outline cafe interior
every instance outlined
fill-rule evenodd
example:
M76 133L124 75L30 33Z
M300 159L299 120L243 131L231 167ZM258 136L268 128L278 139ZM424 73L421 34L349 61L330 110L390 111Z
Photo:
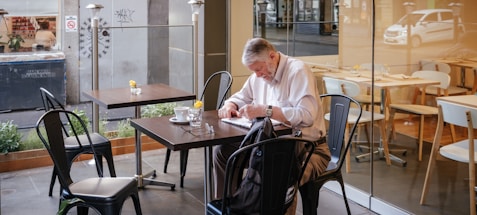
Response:
M23 4L7 0L0 0L0 36L4 49L0 56L0 83L1 113L34 110L40 106L38 87L46 86L65 104L92 104L94 117L94 105L85 93L91 90L129 87L129 80L134 80L140 85L162 83L196 95L203 90L203 84L212 73L219 71L229 71L234 80L228 95L238 91L251 73L241 63L242 48L247 40L254 37L263 37L272 42L280 52L304 61L314 74L320 94L329 92L324 81L330 78L358 83L361 92L371 99L364 109L385 115L386 130L383 135L377 120L359 126L353 137L349 160L342 169L348 199L378 214L469 214L469 181L474 178L469 176L469 162L458 162L441 156L437 157L431 174L427 176L433 145L438 138L442 146L467 138L468 128L456 126L454 133L446 127L439 133L438 112L422 113L422 109L437 110L438 97L449 96L475 95L477 88L477 17L473 12L477 10L477 2L470 0L425 0L421 1L401 0L390 1L382 0L233 0L180 1L174 0L128 1L96 0L92 1L22 0ZM16 67L26 74L20 77L47 75L51 81L37 80L22 83L25 87L20 91L8 81L6 73ZM35 33L41 22L48 22L50 31L56 36L56 45L49 47L37 47ZM437 79L435 74L419 76L419 71L435 71L446 74L447 82ZM325 184L326 189L341 195L339 184L332 181ZM14 35L20 35L23 40L18 48L9 45ZM211 101L218 99L206 96L203 109L215 109ZM112 115L121 109L106 110L101 106L98 114ZM430 178L424 200L424 181ZM200 171L204 167L190 164L189 169L197 167ZM190 100L180 104L192 107ZM26 65L38 71L25 70Z

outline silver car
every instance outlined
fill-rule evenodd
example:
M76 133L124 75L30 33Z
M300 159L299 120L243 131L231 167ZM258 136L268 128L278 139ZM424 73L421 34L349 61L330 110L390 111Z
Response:
M454 18L451 9L426 9L424 10L417 10L412 12L408 15L403 16L397 23L392 25L385 30L384 35L384 43L390 45L407 45L407 23L411 21L411 41L412 47L418 47L423 43L447 40L451 40L454 39ZM464 27L459 18L458 28L459 34L464 32Z

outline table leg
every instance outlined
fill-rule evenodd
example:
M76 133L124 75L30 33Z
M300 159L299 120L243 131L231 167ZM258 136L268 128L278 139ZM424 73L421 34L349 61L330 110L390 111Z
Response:
M135 153L136 157L136 173L135 177L137 178L138 182L138 188L142 188L147 185L165 186L170 187L171 191L175 189L175 184L163 182L161 182L153 180L156 176L156 171L154 170L144 175L142 173L142 149L141 136L141 132L136 129L135 131L136 149ZM135 111L135 118L140 118L140 106L136 106Z
M212 152L213 146L208 146L210 147L204 147L204 170L205 168L204 177L204 196L205 214L207 214L207 203L211 201L212 200L212 196L214 192L214 183L212 179L212 170L213 166L212 157Z

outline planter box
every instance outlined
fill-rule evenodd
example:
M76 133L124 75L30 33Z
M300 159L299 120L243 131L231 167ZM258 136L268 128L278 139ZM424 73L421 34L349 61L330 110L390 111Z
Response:
M0 155L0 173L3 172L16 171L18 170L34 168L52 165L52 161L46 149L34 149L36 150L31 150L15 152ZM135 137L129 137L127 138L119 138L111 139L112 149L113 155L117 155L131 153L135 152ZM143 135L142 137L142 150L144 151L163 148L165 147L147 136ZM87 160L92 159L92 155L82 155L78 157L77 161Z

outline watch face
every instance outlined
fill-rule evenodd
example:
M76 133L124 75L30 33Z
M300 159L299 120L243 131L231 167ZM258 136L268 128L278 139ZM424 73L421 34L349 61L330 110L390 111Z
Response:
M88 18L88 20L83 22L80 27L80 54L85 57L90 58L92 53L92 35L91 18ZM110 46L111 39L109 31L103 28L104 25L105 27L108 23L101 18L99 18L98 39L98 56L100 58L108 53Z

